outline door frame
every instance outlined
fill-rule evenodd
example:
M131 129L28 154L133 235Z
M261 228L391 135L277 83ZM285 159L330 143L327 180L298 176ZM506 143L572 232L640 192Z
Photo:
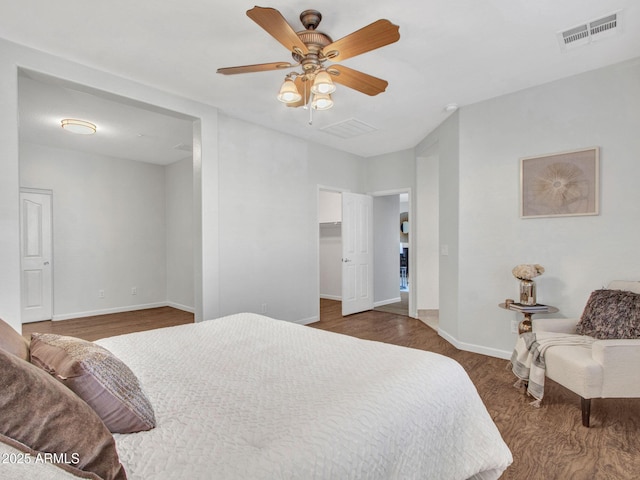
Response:
M413 191L411 187L395 189L369 192L365 193L373 197L380 196L398 195L404 193L408 193L408 212L410 224L409 235L409 271L414 273L411 277L411 286L409 290L409 307L408 316L414 318L418 318L416 306L416 293L418 286L418 282L416 268L417 251L414 247L416 244L415 238L416 233L415 222L414 202L412 197ZM319 199L321 190L339 193L353 193L351 189L318 184L316 191L316 216L315 223L319 228ZM319 229L316 238L317 291L316 296L318 300L316 318L320 321L320 260Z
M320 211L320 192L323 191L332 192L341 194L344 192L353 193L351 189L339 187L317 184L316 191L316 214L315 223L318 229L316 237L316 241L315 248L316 254L317 276L316 281L317 289L316 298L318 302L317 305L317 312L315 317L319 322L320 318L320 302L321 298L320 285L320 241L320 219L319 215Z
M24 310L23 305L23 279L22 244L23 238L22 215L22 204L21 197L23 193L30 194L45 195L49 197L49 207L50 234L48 239L49 243L50 259L50 287L47 293L49 298L50 310L50 316L49 320L53 320L54 304L54 298L53 294L54 288L54 270L53 225L53 190L49 189L32 188L28 187L20 187L19 191L20 197L20 229L19 240L21 244L19 251L20 259L20 320L21 324L40 321L42 320L33 320L25 321L23 317Z
M417 253L413 247L416 244L415 239L415 228L413 224L415 223L415 215L413 210L412 187L369 192L366 194L375 197L391 196L393 195L408 194L408 206L407 211L409 219L409 232L408 236L409 254L409 272L413 272L411 276L411 284L409 290L408 300L409 304L408 309L408 316L414 318L418 318L416 306L417 277L416 272L416 261Z

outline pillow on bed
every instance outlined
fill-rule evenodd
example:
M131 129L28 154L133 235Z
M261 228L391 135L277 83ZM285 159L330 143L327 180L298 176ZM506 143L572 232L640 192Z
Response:
M591 336L598 339L633 339L640 338L640 295L629 291L601 289L591 293L576 330L578 334Z
M29 360L29 345L26 339L17 332L9 325L0 318L0 348L21 358L27 361Z
M154 428L156 424L154 412L151 404L142 389L136 376L126 365L106 349L94 343L77 338L52 334L43 334L33 333L31 343L31 362L49 373L68 387L93 408L112 433L131 433Z
M45 453L57 455L59 467L81 476L87 476L85 472L91 472L105 480L126 480L126 474L119 460L113 437L101 420L91 408L71 391L52 378L47 373L26 361L4 351L0 350L0 408L3 417L0 423L0 441L30 455L33 461ZM28 470L31 465L24 465L24 478L29 478Z

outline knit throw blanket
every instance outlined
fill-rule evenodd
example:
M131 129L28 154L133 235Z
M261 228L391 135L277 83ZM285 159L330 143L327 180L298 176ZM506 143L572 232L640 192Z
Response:
M549 332L530 332L520 335L511 358L512 371L519 378L514 386L520 387L524 382L528 382L527 393L536 399L531 403L534 407L539 407L544 394L544 386L546 366L545 357L546 350L551 347L561 345L582 345L590 348L595 339L588 336Z

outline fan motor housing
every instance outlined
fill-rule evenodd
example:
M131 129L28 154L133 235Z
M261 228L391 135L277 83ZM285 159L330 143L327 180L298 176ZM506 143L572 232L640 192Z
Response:
M295 52L291 53L293 58L297 63L300 63L305 71L318 68L322 60L321 53L323 48L332 43L332 39L326 34L312 30L306 30L304 31L296 32L301 41L306 45L309 52L306 56Z

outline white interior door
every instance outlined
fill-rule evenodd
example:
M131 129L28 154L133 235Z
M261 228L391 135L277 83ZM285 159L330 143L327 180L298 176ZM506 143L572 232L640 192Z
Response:
M373 200L371 196L342 192L342 316L373 309Z
M23 323L52 319L52 224L51 195L46 193L20 192L21 256L21 317Z

